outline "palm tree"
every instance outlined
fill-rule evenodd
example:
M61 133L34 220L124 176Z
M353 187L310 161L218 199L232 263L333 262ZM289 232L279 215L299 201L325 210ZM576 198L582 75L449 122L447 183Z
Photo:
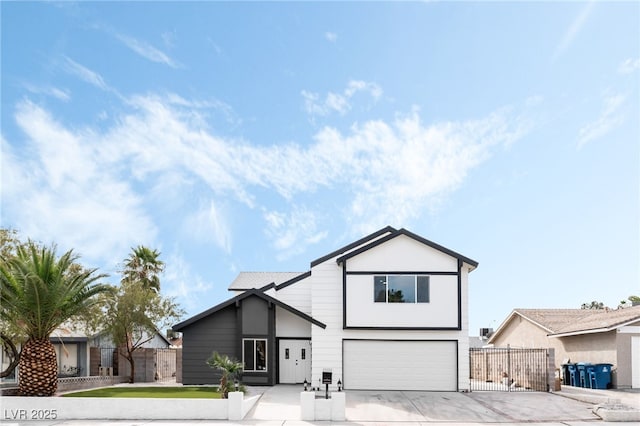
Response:
M139 244L138 248L132 248L132 252L125 261L124 268L122 272L122 283L131 282L140 282L146 287L158 292L160 291L160 281L159 274L164 271L165 264L159 258L160 254L157 250L148 248Z
M57 389L57 363L55 349L49 339L53 330L70 318L86 311L98 303L96 295L110 290L109 286L96 282L106 276L96 273L96 269L86 270L76 264L78 257L70 250L57 259L55 246L48 248L40 247L30 240L24 247L18 247L15 256L0 259L0 319L18 328L27 337L19 359L19 389L21 394L27 396L49 396L54 394Z
M243 367L242 363L232 359L227 355L222 355L217 352L213 352L212 356L207 360L207 364L214 369L220 370L222 375L220 380L219 391L224 399L228 398L229 391L232 390L232 384L236 375L242 371Z

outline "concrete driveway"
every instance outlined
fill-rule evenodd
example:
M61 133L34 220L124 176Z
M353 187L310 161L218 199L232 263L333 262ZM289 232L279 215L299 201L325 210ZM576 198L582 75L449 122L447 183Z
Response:
M346 414L347 420L359 422L378 421L433 422L494 423L569 421L584 421L599 420L599 417L592 413L592 404L572 400L548 393L521 393L487 392L458 393L452 392L378 392L352 391L347 393L347 403Z
M518 422L562 422L599 420L599 417L592 413L593 404L574 400L551 393L539 393L477 392L467 393L447 392L347 391L346 404L346 417L348 422L370 422L374 423L405 422L513 423ZM300 419L300 386L279 385L274 387L255 389L263 395L254 408L244 419L250 421L294 421Z

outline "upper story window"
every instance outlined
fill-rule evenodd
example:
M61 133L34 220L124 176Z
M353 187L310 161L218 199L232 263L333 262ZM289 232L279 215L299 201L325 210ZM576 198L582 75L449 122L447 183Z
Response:
M381 303L429 303L429 276L413 275L376 275L374 278L374 302Z

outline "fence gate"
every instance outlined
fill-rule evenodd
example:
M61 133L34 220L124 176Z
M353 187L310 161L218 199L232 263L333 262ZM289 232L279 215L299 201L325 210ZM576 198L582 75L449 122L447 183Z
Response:
M548 392L548 349L519 349L506 347L508 348L470 348L470 390L475 391L503 391L507 392L538 391Z
M155 380L161 382L172 381L176 379L176 349L171 348L161 349L155 349Z

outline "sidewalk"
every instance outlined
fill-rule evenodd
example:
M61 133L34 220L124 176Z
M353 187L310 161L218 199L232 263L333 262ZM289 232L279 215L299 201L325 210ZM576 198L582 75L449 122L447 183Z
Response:
M561 391L553 392L555 394L579 401L590 403L595 405L600 404L622 404L633 408L640 409L640 389L628 390L615 390L611 389L605 390L594 389L575 387L563 385Z

